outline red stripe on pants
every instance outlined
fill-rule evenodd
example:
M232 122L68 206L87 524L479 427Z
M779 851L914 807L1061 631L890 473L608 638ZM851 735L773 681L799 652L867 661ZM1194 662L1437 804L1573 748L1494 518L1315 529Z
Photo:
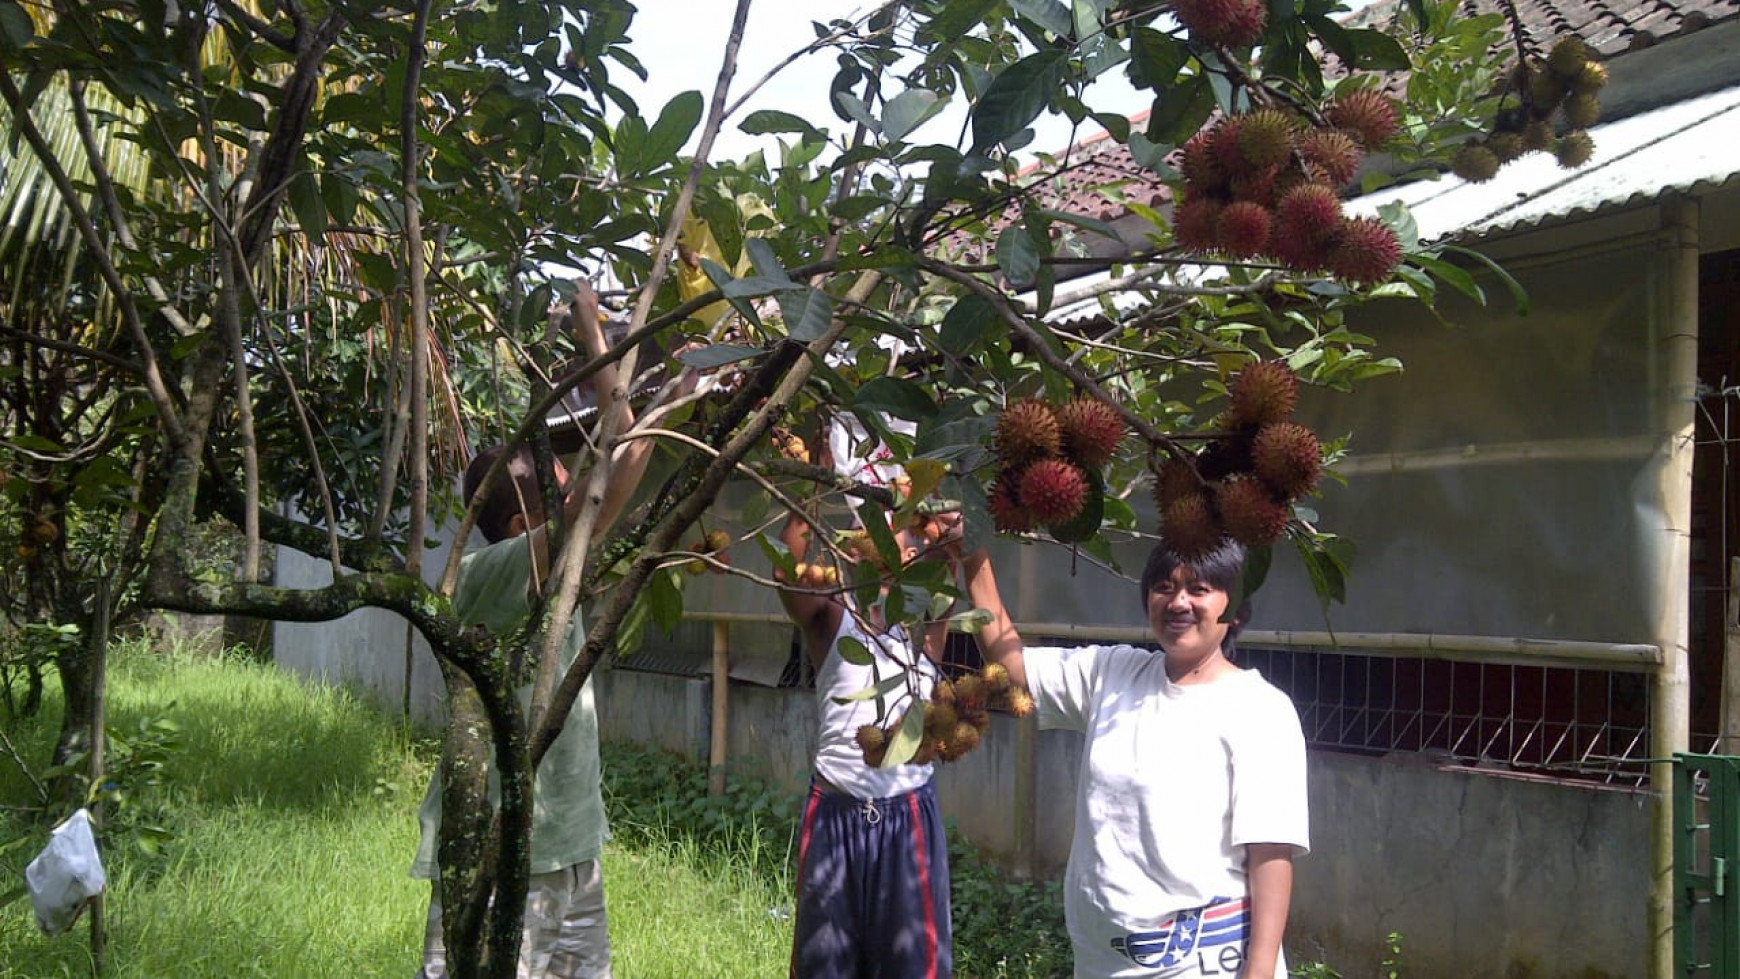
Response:
M794 924L803 886L804 872L815 816L821 795L820 787L813 787L807 803L801 825L798 859L798 873L794 888L794 903L793 910ZM796 979L797 941L793 941L788 973L791 979Z
M917 863L922 888L925 920L925 934L928 952L928 963L926 979L936 979L938 972L938 938L934 897L930 876L930 863L927 850L927 843L916 792L908 796L914 840L914 857Z

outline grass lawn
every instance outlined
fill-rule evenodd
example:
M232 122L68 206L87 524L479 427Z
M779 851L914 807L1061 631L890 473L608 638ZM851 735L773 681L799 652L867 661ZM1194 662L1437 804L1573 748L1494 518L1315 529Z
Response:
M433 746L345 691L304 685L277 670L235 657L203 658L129 645L117 649L111 664L109 723L138 752L105 859L109 875L107 976L116 977L412 977L417 969L428 886L405 873L417 841L414 814L432 765ZM790 830L797 802L742 779L725 799L704 798L704 772L661 755L606 746L606 790L615 836L604 857L615 970L619 979L731 979L784 975L790 939ZM1046 885L1003 883L963 852L955 856L957 952L962 979L1009 979L1067 974L1055 924L1016 944L1008 925L1038 904L1058 908ZM83 922L71 933L51 938L37 931L26 898L0 907L0 979L90 976L89 931ZM22 884L22 870L48 829L0 808L0 897ZM0 720L25 759L39 765L60 719L52 691L37 718ZM33 803L33 791L14 763L0 754L0 807ZM168 833L156 854L145 850L153 826ZM967 945L981 917L988 932L976 945Z

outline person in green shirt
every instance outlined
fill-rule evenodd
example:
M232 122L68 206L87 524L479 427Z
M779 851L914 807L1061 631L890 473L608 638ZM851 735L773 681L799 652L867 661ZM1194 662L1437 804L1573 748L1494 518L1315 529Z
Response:
M597 718L591 684L584 685L558 738L552 743L535 774L529 884L518 973L520 979L611 979L610 950L600 857L608 832L601 794ZM520 447L482 501L476 526L489 543L463 556L453 602L460 620L504 634L520 626L530 613L532 598L543 586L550 564L534 464L530 450ZM420 979L446 979L437 851L441 816L441 788L437 772L420 809L421 837L411 876L433 881ZM602 539L634 493L650 460L652 440L640 437L617 449L595 521L594 540ZM570 319L581 347L592 358L607 350L599 322L597 298L588 284L580 282ZM616 410L626 413L619 432L634 422L612 365L597 372L591 380L601 418ZM486 474L503 451L498 445L479 452L464 474L465 499L474 499ZM577 521L585 501L584 474L571 480L558 462L557 479L569 488L564 504L565 520ZM584 632L577 612L563 641L559 675L567 670L583 645ZM686 370L678 387L678 397L692 392L697 378ZM522 707L529 707L531 686L521 689ZM491 793L496 793L495 772L491 773Z

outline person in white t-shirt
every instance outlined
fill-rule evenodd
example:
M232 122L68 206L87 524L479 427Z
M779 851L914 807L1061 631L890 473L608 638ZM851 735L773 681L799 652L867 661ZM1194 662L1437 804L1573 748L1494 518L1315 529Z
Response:
M1033 694L1041 727L1074 730L1086 735L1078 779L1074 833L1065 876L1065 912L1078 979L1214 977L1268 979L1287 975L1281 945L1291 896L1293 858L1308 851L1305 749L1297 713L1288 697L1253 671L1234 665L1234 640L1251 615L1249 602L1229 616L1230 595L1242 571L1244 550L1230 541L1212 553L1185 563L1162 543L1151 553L1140 584L1147 615L1162 652L1126 645L1026 649L1001 599L987 554L979 551L964 561L969 596L992 620L977 635L982 652Z

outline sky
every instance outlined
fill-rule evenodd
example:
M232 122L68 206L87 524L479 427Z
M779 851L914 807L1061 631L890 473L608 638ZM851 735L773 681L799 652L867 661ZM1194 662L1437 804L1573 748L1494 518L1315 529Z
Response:
M634 40L631 48L649 71L645 84L629 72L613 72L650 121L671 97L692 89L709 99L717 77L735 6L731 0L642 0L631 34ZM811 22L855 17L875 8L862 0L757 0L750 12L731 91L733 100L782 60L816 39ZM828 88L838 68L833 53L806 56L783 70L725 125L713 152L714 159L737 159L761 147L775 160L776 147L771 137L751 137L736 128L745 115L758 109L779 109L804 117L837 138L848 128L829 108ZM1130 114L1147 108L1147 101L1128 84L1119 68L1107 73L1087 100L1093 106ZM921 127L909 140L955 143L965 121L965 108L957 102ZM1041 116L1030 150L1061 151L1071 135L1068 119ZM1101 130L1090 122L1076 136L1080 140Z

